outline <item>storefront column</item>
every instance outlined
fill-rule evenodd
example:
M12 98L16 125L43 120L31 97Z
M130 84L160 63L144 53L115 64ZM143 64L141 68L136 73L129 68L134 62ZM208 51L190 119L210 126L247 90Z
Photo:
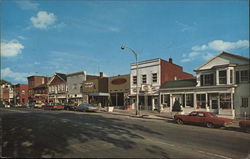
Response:
M194 102L194 108L197 109L197 104L196 97L196 93L193 94Z
M206 111L209 111L208 102L208 93L206 93L206 103L205 108L206 106Z
M145 105L145 109L148 110L148 96L145 92L144 101Z

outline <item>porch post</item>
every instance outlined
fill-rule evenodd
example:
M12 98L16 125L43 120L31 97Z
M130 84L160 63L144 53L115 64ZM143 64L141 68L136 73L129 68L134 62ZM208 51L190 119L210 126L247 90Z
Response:
M216 85L219 85L219 72L220 71L216 70Z
M186 107L186 92L184 95L184 107Z
M171 93L170 95L170 112L172 112L173 101L172 97L173 98Z
M193 99L194 103L194 108L197 109L197 104L196 97L196 93L194 93L193 95L194 101Z
M208 93L206 93L206 101L205 108L206 106L206 111L209 111L208 102Z
M217 99L218 103L218 114L220 114L220 94L218 92L218 101Z
M235 118L235 112L233 106L233 101L234 103L233 98L233 93L231 93L231 105L232 117Z

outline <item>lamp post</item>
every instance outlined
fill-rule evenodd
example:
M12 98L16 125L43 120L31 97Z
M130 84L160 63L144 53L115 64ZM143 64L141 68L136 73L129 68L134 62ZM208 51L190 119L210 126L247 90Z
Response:
M134 50L130 48L125 46L126 45L122 45L121 48L123 50L126 48L130 50L135 56L136 62L136 115L140 115L139 111L138 107L139 109L139 81L138 66L138 55Z

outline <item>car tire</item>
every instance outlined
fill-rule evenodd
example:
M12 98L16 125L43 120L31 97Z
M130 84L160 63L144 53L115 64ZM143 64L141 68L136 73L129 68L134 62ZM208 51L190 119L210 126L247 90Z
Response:
M215 126L213 123L209 122L207 122L206 125L208 128L214 128Z
M177 124L182 125L183 123L183 121L182 120L178 118L179 119L176 119Z

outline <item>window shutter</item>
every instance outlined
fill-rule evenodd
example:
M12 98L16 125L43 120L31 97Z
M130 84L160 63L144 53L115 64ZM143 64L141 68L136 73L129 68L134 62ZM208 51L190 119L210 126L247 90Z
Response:
M236 71L236 84L239 84L239 71Z

